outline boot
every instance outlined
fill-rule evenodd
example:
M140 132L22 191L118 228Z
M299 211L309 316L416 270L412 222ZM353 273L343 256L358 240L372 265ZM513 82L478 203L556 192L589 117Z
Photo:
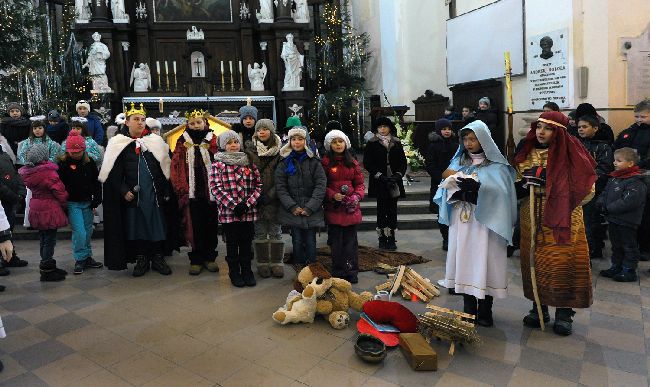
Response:
M172 274L172 270L171 269L166 262L163 255L161 254L155 254L152 259L151 262L151 269L158 272L162 275L168 275Z
M599 274L603 277L608 278L612 278L619 274L622 270L622 267L618 265L612 264L610 268L606 270L601 270Z
M493 326L492 310L493 300L493 296L486 295L484 299L479 299L478 303L477 324L484 327L489 327Z
M540 328L541 325L537 309L536 303L533 303L533 306L528 315L524 317L523 322L525 326L535 328ZM543 305L541 306L543 317L544 324L550 322L550 316L548 310L548 305Z
M378 248L381 249L386 249L387 245L387 238L384 232L384 229L382 228L376 228L376 229L378 236Z
M253 243L254 254L257 261L257 270L259 275L263 278L267 278L271 276L270 259L270 243L265 240L254 240Z
M386 246L386 250L393 251L397 250L395 235L395 233L396 229L387 228L386 227L385 232L387 236Z
M41 262L39 266L40 272L40 281L45 282L55 282L65 280L65 275L60 273L61 272L56 271L56 260L50 260L45 262Z
M252 257L239 257L239 265L241 269L241 274L243 282L244 280L245 285L251 287L256 286L256 282L254 274L251 268Z
M281 241L275 241L270 243L270 250L271 272L274 278L283 278L284 274L284 265L283 261L284 257L284 243Z
M12 254L12 258L7 262L3 262L2 266L7 267L24 267L28 265L28 262L19 258L16 254L15 249L14 250Z
M226 257L226 261L228 265L229 269L229 277L233 286L238 287L244 287L245 283L240 273L240 266L237 257Z
M617 282L636 282L638 279L636 272L636 270L634 269L623 267L621 271L619 273L612 277L613 280Z
M464 303L463 312L470 315L474 316L474 319L470 322L474 322L476 321L477 309L477 301L476 297L471 295L463 294L463 299Z
M136 258L136 263L134 267L132 275L135 277L139 277L144 275L150 268L150 263L148 257L144 255L137 255Z
M570 308L556 308L555 321L553 326L553 330L557 335L567 336L572 334L572 318L576 313Z

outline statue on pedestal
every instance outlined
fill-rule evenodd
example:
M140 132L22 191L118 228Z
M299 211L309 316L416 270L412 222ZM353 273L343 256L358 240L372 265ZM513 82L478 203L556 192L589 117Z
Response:
M88 23L91 16L90 4L90 0L75 0L76 23Z
M286 34L287 41L283 43L283 47L281 53L281 57L285 64L285 72L284 85L281 91L300 91L305 89L299 85L302 75L302 69L304 62L304 56L301 55L293 41L293 34Z
M124 0L111 0L111 11L113 15L113 23L129 23L129 16L126 12L124 2Z
M258 63L254 63L253 68L249 63L248 68L248 75L251 86L251 91L264 91L264 82L267 72L267 68L265 64L266 63L262 63L262 68Z
M260 11L255 14L259 23L273 23L274 19L273 8L273 0L260 0Z
M309 23L309 9L308 5L307 0L295 0L296 7L292 15L295 23Z
M113 90L109 87L106 72L106 61L110 56L110 52L107 46L101 42L101 36L97 31L92 35L94 42L90 47L86 61L81 68L88 68L93 85L93 90L90 92L97 93L109 93Z
M140 63L139 67L136 68L135 62L132 71L129 85L133 85L133 92L147 92L151 87L151 73L148 65L144 63Z

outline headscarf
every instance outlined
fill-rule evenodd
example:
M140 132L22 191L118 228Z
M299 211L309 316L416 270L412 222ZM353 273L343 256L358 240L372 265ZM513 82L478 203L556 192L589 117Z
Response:
M551 111L542 113L537 121L532 123L522 148L515 157L516 164L524 162L537 143L536 136L537 122L544 122L554 128L553 140L549 147L546 171L547 180L546 185L546 210L544 214L543 225L553 230L554 238L557 244L570 244L571 232L571 213L591 191L593 185L597 178L595 171L596 163L578 139L568 134L567 129L569 118L560 112Z

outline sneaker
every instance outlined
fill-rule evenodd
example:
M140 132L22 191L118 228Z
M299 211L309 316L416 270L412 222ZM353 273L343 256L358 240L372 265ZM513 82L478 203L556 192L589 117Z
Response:
M203 268L203 265L191 264L189 270L189 274L194 276L198 275L202 272Z
M82 274L83 273L86 266L85 265L85 261L76 261L73 273L76 275Z
M612 278L618 274L622 271L622 267L614 265L612 265L609 269L600 271L600 276L607 278Z
M218 264L214 261L203 262L203 266L207 271L212 272L219 272L219 268Z
M92 257L88 257L85 261L85 267L88 268L101 268L104 266L103 263L95 261Z

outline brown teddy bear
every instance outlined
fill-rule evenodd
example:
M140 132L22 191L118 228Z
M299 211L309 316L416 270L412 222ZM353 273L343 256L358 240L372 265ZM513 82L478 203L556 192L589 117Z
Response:
M318 297L317 304L316 313L325 316L333 328L338 329L343 329L347 327L349 323L349 316L348 312L349 308L353 309L360 312L364 303L372 299L373 295L369 292L362 292L360 295L352 291L351 283L345 280L337 278L333 278L321 263L314 263L307 266L300 271L294 284L295 290L301 293L315 278L331 280L332 285L322 296Z

